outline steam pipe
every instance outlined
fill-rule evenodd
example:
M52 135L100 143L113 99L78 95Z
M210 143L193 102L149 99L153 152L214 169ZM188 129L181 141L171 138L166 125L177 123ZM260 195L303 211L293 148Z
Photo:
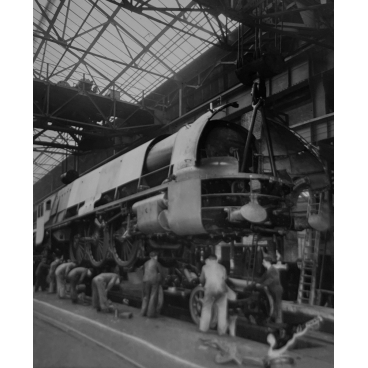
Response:
M265 135L267 147L269 154L269 156L271 168L272 173L274 177L277 177L277 173L276 171L274 159L273 150L268 124L266 120L265 112L264 110L264 106L261 106L260 109L261 114L262 118L262 123L265 129Z
M248 155L249 148L255 123L257 112L261 102L261 99L259 99L256 105L253 105L252 103L253 111L252 119L248 133L246 144L243 153L243 159L241 167L240 172L245 172L245 166Z
M286 233L284 230L278 229L280 230L264 228L257 226L255 226L251 225L251 230L253 231L269 233L283 235Z

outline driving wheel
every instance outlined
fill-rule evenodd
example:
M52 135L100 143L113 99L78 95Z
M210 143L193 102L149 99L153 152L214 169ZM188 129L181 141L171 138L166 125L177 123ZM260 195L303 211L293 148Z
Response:
M93 266L98 267L102 266L106 262L107 255L109 248L109 232L107 228L101 229L99 232L98 236L92 237L91 236L93 230L91 226L90 226L85 236L88 237L89 241L87 241L85 247L87 255L90 261Z
M79 233L77 233L72 236L70 240L69 247L69 254L71 261L77 264L78 265L82 263L82 262L87 256L86 257L85 243L83 239Z
M200 321L201 314L202 308L202 301L204 297L204 290L203 286L199 285L193 289L190 296L189 306L192 319L193 320L195 324L199 325ZM210 326L210 328L216 328L217 323L217 319L218 313L217 308L214 303L212 310L212 316Z
M138 250L142 247L144 243L143 239L134 235L130 235L126 230L126 226L123 225L119 227L115 225L112 226L111 235L111 251L114 259L117 264L122 267L130 267L136 262Z

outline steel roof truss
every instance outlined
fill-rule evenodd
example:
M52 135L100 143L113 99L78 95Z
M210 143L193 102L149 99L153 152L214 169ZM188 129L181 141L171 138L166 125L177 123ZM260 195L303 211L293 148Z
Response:
M69 14L70 4L71 0L68 0L67 10L66 12L64 24L62 36L62 39L64 39L66 26L67 26L68 14Z
M223 42L219 36L218 35L212 24L212 23L209 18L205 11L203 11L204 14L207 20L207 21L210 25L213 31L216 36L216 37L220 43L224 43ZM202 8L201 4L200 7ZM221 30L222 32L222 29ZM224 38L225 40L225 37Z
M100 24L93 27L86 31L82 32L82 33L75 36L71 37L64 42L68 42L70 41L72 42L79 37L80 37L91 32L93 32L92 31L109 24L111 22L107 21L105 22Z
M173 25L178 20L176 19L165 25L167 26L161 30L152 41L148 43L146 47L139 53L136 56L131 62L128 66L121 71L101 92L102 93L106 91L112 85L127 71L129 67L133 67L133 63L137 60L150 49L150 48L156 41L158 39L169 29L173 27ZM179 15L182 16L183 14Z
M175 71L171 68L164 62L153 52L149 49L148 52L156 59L166 68L170 71L175 75L176 75ZM128 36L129 36L143 48L145 47L142 43L127 30L122 26L120 24L120 26ZM118 31L119 35L124 43L125 46L127 47L116 25L115 23L115 26ZM131 55L129 51L128 51L130 56L133 62L133 58ZM134 64L136 65L135 61Z
M118 6L110 16L108 16L108 20L103 26L99 32L96 36L93 42L88 46L87 50L85 50L84 54L80 57L78 62L76 66L71 70L64 80L67 81L75 71L85 58L97 42L113 19L119 11L120 7Z
M36 133L33 137L33 141L34 141L47 130L45 129L42 130Z
M53 30L58 38L58 39L62 39L61 38L54 25L55 21L51 21L48 16L44 10L41 6L38 0L35 0L35 1L40 9L44 17L46 18L50 25Z
M35 143L34 141L34 145L46 146L47 147L59 148L68 149L74 151L74 150L78 150L78 146L72 146L68 144L64 144L49 142L40 141L36 141Z
M50 114L51 116L52 117L57 115L57 113L58 113L68 104L76 97L80 94L79 93L78 91L64 103Z
M67 70L73 67L76 63L74 63L66 67L54 74L53 73L56 67L55 67L53 71L49 77L49 79L52 77L60 74L66 70ZM65 51L66 54L67 50L67 48Z
M67 81L71 75L81 63L85 64L84 56L90 55L102 59L126 66L127 67L139 70L162 78L175 80L174 78L168 77L161 74L150 71L121 61L109 58L105 56L101 55L76 47L72 46L68 46L68 50L70 53L70 49L82 52L84 52L83 58L75 54L72 54L80 60L74 64L73 70L69 72L68 76L64 78L64 81ZM47 41L59 44L65 47L62 42L55 39L48 38ZM33 36L42 39L45 37L37 35ZM92 65L89 64L90 67L93 68ZM56 74L52 75L55 76ZM137 58L134 59L137 60Z
M78 35L83 26L87 20L94 9L98 1L99 0L96 0L95 3L93 3L91 8L87 15L78 29L75 35L70 41L69 45L68 46L72 45L71 44ZM53 75L53 73L56 69L59 64L64 57L68 49L69 48L65 48L65 50L63 54L60 58L54 69L51 74Z

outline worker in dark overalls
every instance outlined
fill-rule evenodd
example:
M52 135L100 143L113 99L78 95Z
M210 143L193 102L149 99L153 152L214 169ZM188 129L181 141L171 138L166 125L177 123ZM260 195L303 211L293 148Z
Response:
M95 246L98 245L98 241L102 238L104 229L105 229L106 224L101 214L95 216L95 218L93 222L93 232L91 236L81 238L86 242L92 242Z
M115 273L101 273L93 278L92 283L92 307L97 309L97 311L108 312L109 310L109 305L107 297L107 292L115 285L120 285L120 277Z
M223 335L226 333L228 326L227 314L228 310L227 305L227 285L226 287L227 273L225 267L219 264L215 254L211 254L206 260L201 272L200 279L201 284L204 286L204 295L201 313L199 330L206 333L209 329L212 315L213 305L217 305L218 314L217 327L219 335Z
M97 245L98 241L101 237L101 232L105 227L105 221L103 220L102 215L97 215L94 221L94 231L92 237L93 242Z
M282 323L282 299L283 289L280 282L280 275L278 269L271 264L272 259L270 256L266 255L263 259L262 263L266 270L261 279L259 284L256 285L260 286L267 287L268 290L272 297L274 304L274 311L272 316L276 323Z
M158 316L158 305L159 289L161 281L163 277L163 272L162 267L158 261L158 256L157 252L153 251L150 254L150 259L145 263L143 267L143 271L142 298L141 316L146 316L151 318Z
M82 291L83 289L83 288L80 287L91 278L93 274L93 270L83 267L76 267L71 270L67 276L67 279L70 283L70 296L73 303L77 303L78 301L78 291ZM84 286L84 290L85 290L85 285L82 286Z
M55 256L55 258L53 262L50 265L48 276L47 276L49 284L49 293L56 293L56 279L55 272L57 267L62 263L63 263L63 259L57 256Z
M42 257L41 261L37 267L35 274L36 278L34 287L34 291L37 293L40 287L43 292L46 289L47 285L46 279L47 277L48 270L50 266L47 262L47 257Z
M62 299L66 297L66 288L67 276L70 271L77 266L74 262L67 262L59 265L56 269L55 274L57 286L57 289L58 297Z

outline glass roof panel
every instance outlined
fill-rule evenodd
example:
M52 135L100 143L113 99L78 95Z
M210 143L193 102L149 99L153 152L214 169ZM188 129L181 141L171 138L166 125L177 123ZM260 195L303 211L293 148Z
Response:
M63 81L74 87L84 77L91 80L98 87L97 92L105 95L113 87L120 91L121 100L133 103L139 103L143 95L147 95L168 79L162 76L170 77L213 45L207 41L217 43L218 39L214 33L221 34L217 20L212 16L199 11L192 12L178 11L145 11L145 15L136 13L105 0L69 0L62 3L55 0L40 0L34 3L33 21L34 25L34 77L55 83ZM34 182L40 179L54 163L52 156L59 160L65 149L47 147L42 155L42 147L35 145ZM142 2L146 5L160 8L175 7L183 7L200 8L197 4L188 0L164 1L152 0ZM47 131L39 135L40 139L45 142L52 140L60 142L70 139L70 145L76 144L68 134L60 135L56 132ZM227 21L229 33L238 25L234 21ZM227 19L223 16L219 16L219 20L225 25ZM141 5L142 1L130 1L135 6ZM34 135L41 130L34 129Z

